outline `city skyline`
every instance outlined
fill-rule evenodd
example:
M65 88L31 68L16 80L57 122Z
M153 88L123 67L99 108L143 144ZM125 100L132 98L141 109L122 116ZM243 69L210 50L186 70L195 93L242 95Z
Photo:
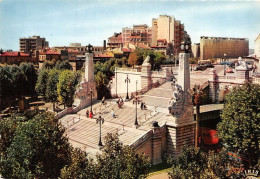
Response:
M260 6L260 1L191 1L150 1L146 0L138 1L133 1L125 0L121 1L115 0L110 1L104 0L86 2L81 0L76 1L62 0L57 0L53 2L48 0L40 1L24 0L20 1L16 0L0 0L0 48L7 49L19 50L19 38L27 37L35 35L39 35L49 41L50 47L55 46L65 46L77 42L83 45L90 43L93 45L103 45L103 40L107 40L115 32L121 32L123 27L131 27L135 24L146 24L151 27L152 23L152 18L158 18L158 16L166 14L174 17L185 25L185 29L191 37L192 43L199 43L200 36L229 37L240 38L249 38L249 49L254 48L254 41L260 32L260 21L259 23L260 14L259 10Z

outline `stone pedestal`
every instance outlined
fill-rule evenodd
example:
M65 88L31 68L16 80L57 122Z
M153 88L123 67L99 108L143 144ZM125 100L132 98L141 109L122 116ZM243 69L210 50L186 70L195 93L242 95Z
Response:
M147 57L143 63L142 65L141 76L141 89L145 89L149 90L151 87L152 82L151 75L151 64L149 63L150 59L150 58L148 55Z

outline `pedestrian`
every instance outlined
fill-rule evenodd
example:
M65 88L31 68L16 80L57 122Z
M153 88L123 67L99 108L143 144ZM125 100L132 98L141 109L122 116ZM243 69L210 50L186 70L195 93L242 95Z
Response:
M87 108L86 113L86 117L89 118L89 110Z
M93 118L93 115L91 111L90 110L89 117L92 118Z
M112 108L111 115L114 119L115 118L115 114L113 109Z
M146 110L147 108L145 102L143 104L143 109Z
M140 105L141 110L143 110L144 104L145 103L141 102L141 107Z
M105 96L103 96L102 101L103 106L105 103Z

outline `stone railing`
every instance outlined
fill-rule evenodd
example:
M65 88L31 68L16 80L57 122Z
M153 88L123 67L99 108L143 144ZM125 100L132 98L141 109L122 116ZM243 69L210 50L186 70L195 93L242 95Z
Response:
M260 78L257 78L253 77L252 80L252 82L256 84L260 84Z
M152 137L153 133L153 131L151 130L149 131L141 137L131 144L129 145L135 149L143 143L148 139Z
M141 72L141 68L133 68L135 69L131 68L120 68L116 67L115 70L117 72Z

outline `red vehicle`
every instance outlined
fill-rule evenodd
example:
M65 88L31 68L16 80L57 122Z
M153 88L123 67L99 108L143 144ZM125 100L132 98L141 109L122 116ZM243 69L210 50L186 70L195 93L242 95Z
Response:
M217 131L210 128L204 127L200 127L199 130L199 144L203 144L204 146L204 144L209 145L215 145L219 143L219 139L217 135Z

